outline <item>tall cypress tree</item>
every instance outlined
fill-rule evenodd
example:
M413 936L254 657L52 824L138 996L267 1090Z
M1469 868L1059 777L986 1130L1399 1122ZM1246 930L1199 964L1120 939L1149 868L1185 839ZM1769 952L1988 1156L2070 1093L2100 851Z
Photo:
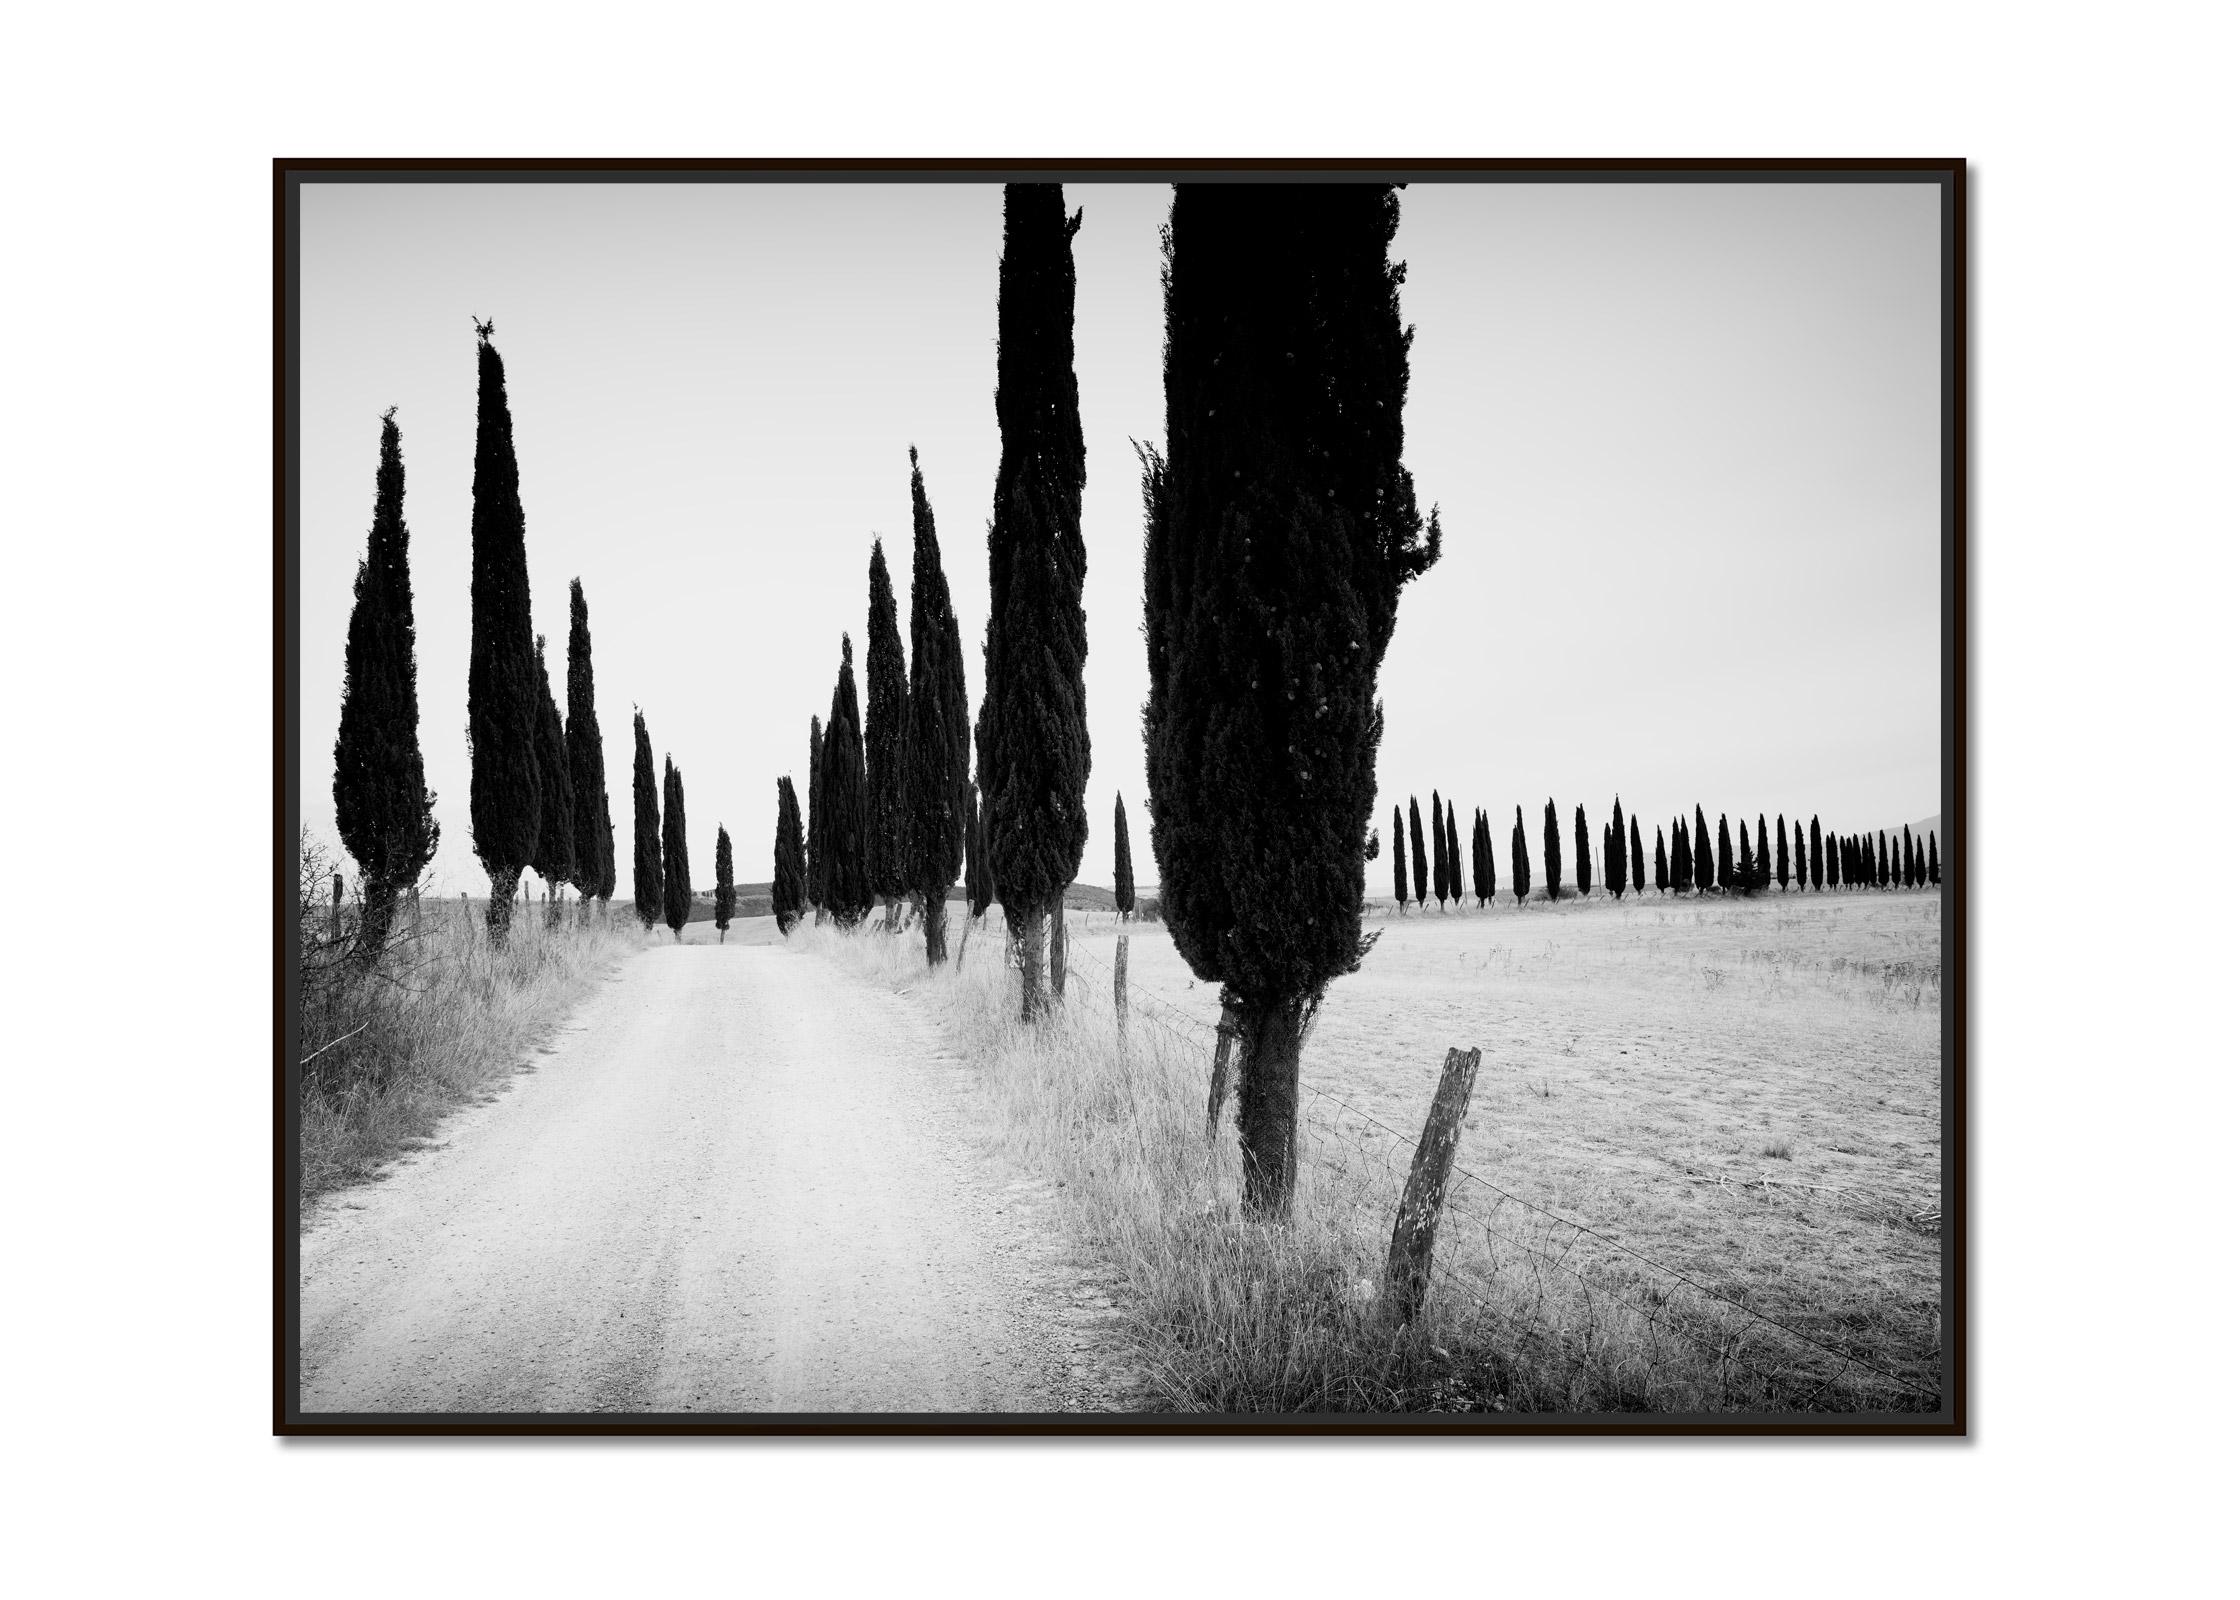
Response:
M1695 808L1692 860L1694 883L1698 894L1708 891L1714 885L1714 857L1702 807L1698 804ZM1722 818L1722 839L1726 824Z
M342 706L334 751L333 795L338 832L361 872L363 903L359 936L362 949L377 954L385 945L397 894L412 888L433 857L441 831L433 816L434 796L426 788L417 730L416 647L400 437L393 407L382 417L374 515L365 556L358 569L345 648Z
M1614 897L1622 898L1625 891L1627 874L1626 853L1625 816L1618 798L1614 795L1612 819L1610 825L1610 856L1606 871L1607 884Z
M1518 904L1522 905L1530 893L1531 875L1528 847L1522 821L1520 804L1515 809L1511 841L1512 890Z
M1543 866L1546 880L1548 897L1552 902L1560 898L1562 881L1562 852L1560 828L1551 796L1544 810L1543 841Z
M824 888L822 823L823 817L822 775L824 742L823 725L814 713L810 720L807 813L805 840L805 895L807 905L814 909L817 923L821 925L825 914L826 899Z
M1125 920L1133 911L1136 903L1131 846L1123 797L1116 793L1114 816L1114 896L1116 909Z
M1497 895L1497 882L1494 857L1490 834L1490 820L1482 807L1475 814L1473 836L1475 875L1473 888L1481 909Z
M714 919L719 932L719 943L725 942L729 925L736 906L736 898L731 841L725 828L719 823L715 849L715 874Z
M1432 843L1432 882L1434 896L1443 912L1450 891L1450 870L1441 797L1436 787L1433 792L1431 831Z
M853 927L871 907L872 898L866 873L864 840L865 786L860 720L850 638L844 634L841 663L835 684L820 772L824 791L819 806L822 822L821 850L826 910L844 927Z
M546 881L551 920L559 916L558 896L563 884L576 876L573 788L563 722L553 698L545 662L545 636L536 635L536 671L539 706L536 751L539 785L539 837L531 863L536 874Z
M656 786L648 733L642 711L634 707L633 806L634 842L633 873L634 908L645 932L662 916L664 879L662 866L661 795Z
M1790 857L1788 841L1788 828L1785 814L1777 814L1774 832L1776 853L1775 858L1775 874L1781 891L1786 893L1790 876Z
M1815 813L1811 820L1809 839L1809 863L1811 884L1816 893L1824 888L1824 869L1822 836L1818 817Z
M601 732L597 719L587 607L579 579L571 579L565 739L575 825L576 885L580 898L607 901L613 895L616 879L613 832Z
M1927 864L1928 883L1934 886L1941 885L1941 869L1936 832L1932 829L1929 834Z
M689 920L692 899L682 778L671 758L664 755L662 834L662 858L663 916L675 939L681 943L681 929Z
M1414 897L1420 908L1427 898L1427 882L1426 861L1420 812L1415 798L1411 795L1408 812L1408 826L1414 885Z
M1638 815L1634 814L1629 820L1631 866L1634 892L1638 895L1645 894L1647 885L1644 870L1643 844L1638 829Z
M1734 857L1731 832L1726 814L1722 813L1718 826L1717 843L1717 885L1722 892L1730 892L1734 886Z
M1083 671L1088 642L1081 596L1086 560L1079 519L1086 463L1073 358L1075 282L1072 241L1081 213L1067 217L1059 184L1008 184L1004 193L1004 244L999 270L996 411L1002 440L989 533L990 613L987 634L978 775L997 897L1021 935L1022 1015L1041 1014L1045 918L1061 911L1063 890L1077 875L1088 831L1085 797L1090 756ZM1052 987L1062 992L1061 946L1052 945Z
M1901 864L1903 871L1902 880L1903 886L1909 889L1915 887L1914 870L1913 842L1909 824L1901 828Z
M1589 837L1582 804L1575 805L1575 823L1574 832L1575 854L1574 858L1579 894L1584 898L1591 889L1592 862L1589 852Z
M1760 891L1770 882L1770 860L1768 852L1768 832L1765 818L1761 812L1758 820L1756 850L1753 860L1753 889Z
M1146 537L1146 629L1151 685L1145 720L1154 845L1173 941L1200 979L1220 982L1240 1031L1239 1121L1248 1211L1263 1218L1288 1216L1293 1180L1299 1049L1329 981L1359 966L1363 834L1373 802L1380 718L1374 684L1397 619L1401 587L1437 559L1437 519L1425 531L1401 457L1408 340L1398 315L1399 270L1386 255L1399 218L1396 192L1378 184L1179 184L1167 236L1167 462L1149 465L1157 496Z
M1739 858L1734 879L1730 887L1733 891L1747 895L1756 893L1758 886L1757 860L1753 852L1748 822L1744 820L1738 825L1739 843Z
M539 842L541 790L536 753L540 707L538 691L539 656L533 635L523 513L502 360L490 342L493 325L477 323L478 409L471 523L472 559L468 723L471 761L470 806L474 846L491 882L487 921L492 945L503 945L521 872L532 863Z
M863 706L865 778L863 844L866 885L874 899L884 905L889 926L894 924L901 898L909 892L904 855L903 765L909 714L906 666L898 627L895 597L881 540L875 534L869 563L869 596Z
M1459 909L1464 897L1463 877L1454 807L1450 798L1446 803L1444 828L1450 897Z
M1885 890L1891 886L1890 854L1887 835L1878 829L1875 839L1877 886Z
M969 710L960 636L915 447L910 448L913 531L911 658L903 787L905 878L923 908L928 965L946 961L947 898L964 859L971 807Z
M1672 864L1673 890L1676 895L1683 893L1692 886L1694 870L1690 836L1683 817L1675 816L1672 825L1672 853L1670 859Z
M1658 826L1655 836L1655 854L1654 859L1655 883L1661 895L1669 889L1671 881L1663 827Z
M1392 854L1395 898L1403 915L1409 898L1408 888L1406 839L1400 809L1396 804L1393 809L1393 823L1394 843Z
M798 798L789 774L778 779L778 815L773 847L772 909L781 935L789 935L806 906L804 844Z

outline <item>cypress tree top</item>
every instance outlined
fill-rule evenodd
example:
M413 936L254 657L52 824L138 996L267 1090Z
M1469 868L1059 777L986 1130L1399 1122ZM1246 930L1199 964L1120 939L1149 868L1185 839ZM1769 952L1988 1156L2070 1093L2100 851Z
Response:
M870 558L864 721L865 798L864 869L869 892L878 900L896 899L908 891L903 834L906 804L903 786L904 751L908 725L908 690L894 594L881 541L875 535Z
M468 721L471 760L470 805L475 851L509 905L513 885L537 852L541 795L536 755L540 699L525 550L525 528L502 360L489 340L490 325L478 324L478 408L471 524L472 557ZM504 925L493 894L494 927Z
M414 884L433 856L439 835L417 735L416 645L409 563L409 536L403 514L404 478L400 438L392 408L382 419L375 511L366 554L358 569L344 657L344 690L334 753L333 795L338 832L365 879L368 932L376 935L396 892Z

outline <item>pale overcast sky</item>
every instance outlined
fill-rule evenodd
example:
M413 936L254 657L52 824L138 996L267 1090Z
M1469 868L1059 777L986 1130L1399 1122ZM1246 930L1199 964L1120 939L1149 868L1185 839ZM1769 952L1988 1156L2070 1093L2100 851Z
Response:
M1436 787L1469 812L1585 803L1598 828L1615 792L1648 828L1679 809L1820 816L1831 829L1897 826L1939 809L1939 195L1934 185L1425 183L1404 190L1395 253L1408 266L1402 313L1416 327L1405 451L1423 504L1442 507L1446 558L1407 590L1380 683L1387 711L1377 818ZM487 889L469 836L465 702L476 316L493 319L508 371L535 603L557 694L564 685L568 579L581 577L589 604L621 881L629 897L631 707L685 773L696 880L711 882L715 827L731 829L743 882L768 878L778 773L805 782L807 719L827 708L843 629L863 652L870 537L884 535L908 639L908 446L919 447L978 705L986 594L985 535L999 445L993 408L1000 187L934 184L305 184L301 192L302 811L332 845L331 761L352 579L370 521L381 412L399 408L418 629L422 745L444 835L434 879L444 893ZM1127 797L1139 880L1153 877L1143 774L1139 488L1130 438L1161 437L1159 230L1170 200L1165 186L1076 184L1077 362L1085 436L1092 767L1082 882L1110 883L1112 794Z

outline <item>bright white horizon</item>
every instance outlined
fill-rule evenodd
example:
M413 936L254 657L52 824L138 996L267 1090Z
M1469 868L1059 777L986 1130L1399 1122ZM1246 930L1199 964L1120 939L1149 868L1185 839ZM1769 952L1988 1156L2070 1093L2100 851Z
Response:
M1830 831L1888 828L1940 810L1938 193L1932 185L1453 184L1411 186L1402 196L1403 315L1416 326L1406 452L1422 502L1442 507L1446 558L1407 592L1381 682L1387 718L1375 823L1432 791L1493 813L1503 881L1510 809L1523 804L1537 863L1539 805L1586 806L1596 838L1614 792L1648 829L1680 809L1819 816ZM843 629L862 655L870 535L884 535L908 639L908 445L919 446L963 635L974 708L986 611L985 532L998 445L992 402L1000 191L995 184L305 185L302 191L302 803L306 822L332 847L331 759L352 575L364 549L381 412L400 408L419 641L421 742L445 835L433 876L440 893L486 891L468 827L464 698L476 315L491 318L508 367L537 617L561 689L570 576L588 593L623 896L628 897L630 709L685 772L695 882L711 881L716 823L731 829L741 882L768 878L776 775L804 777L807 719L827 707ZM1076 346L1088 459L1090 826L1080 881L1110 884L1112 794L1126 796L1139 884L1156 879L1141 770L1140 510L1132 439L1161 437L1159 252L1164 186L1081 184ZM1369 893L1390 892L1388 856L1369 868Z

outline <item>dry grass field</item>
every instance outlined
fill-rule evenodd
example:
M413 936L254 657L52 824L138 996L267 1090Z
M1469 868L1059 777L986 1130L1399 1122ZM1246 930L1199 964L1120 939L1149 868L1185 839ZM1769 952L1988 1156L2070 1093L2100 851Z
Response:
M1915 1411L1935 1406L1939 1357L1940 922L1932 894L1781 896L1753 900L1591 900L1369 919L1382 936L1359 973L1334 984L1303 1057L1301 1224L1275 1241L1236 1218L1234 1136L1204 1145L1203 1103L1218 1007L1156 925L1130 925L1131 1046L1118 1049L1110 988L1117 920L1094 912L1072 918L1073 975L1062 1017L1037 1033L1013 1022L999 916L973 938L962 973L926 978L913 940L816 933L795 942L912 993L937 1010L1010 1110L1016 1154L1076 1184L1076 1217L1128 1277L1143 1345L1167 1403L1182 1409ZM1368 1304L1414 1138L1451 1044L1485 1052L1457 1165L1476 1176L1452 1185L1431 1310L1413 1330L1384 1327Z

